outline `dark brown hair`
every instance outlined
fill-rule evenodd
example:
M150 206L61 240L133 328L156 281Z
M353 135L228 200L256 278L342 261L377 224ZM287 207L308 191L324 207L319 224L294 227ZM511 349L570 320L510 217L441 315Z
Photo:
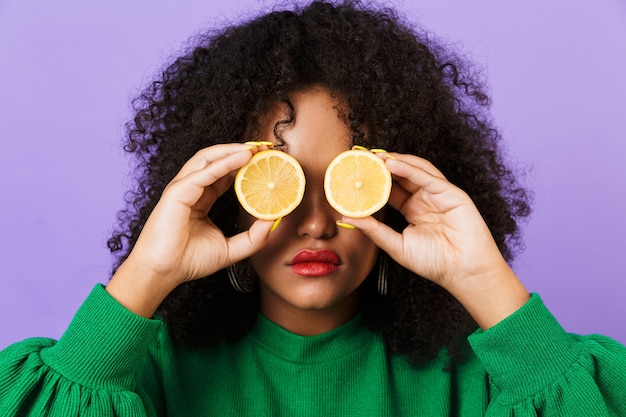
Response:
M129 124L125 149L135 157L136 188L127 194L127 207L118 214L118 227L107 244L117 257L115 268L127 257L164 188L189 157L202 148L222 142L243 142L246 130L276 101L288 101L289 93L317 83L346 98L354 143L418 155L432 161L450 181L466 191L480 210L505 258L510 261L521 247L519 222L529 214L529 195L504 157L500 135L488 115L490 101L483 80L470 63L427 31L413 26L392 10L358 2L316 2L269 13L248 21L199 35L134 102L136 117ZM390 261L389 295L382 297L376 293L376 277L368 277L362 287L362 316L369 327L383 336L391 353L407 355L413 363L421 363L435 356L445 346L455 355L459 343L476 327L464 308L443 289ZM200 348L223 342L236 341L254 325L258 312L258 293L238 294L230 286L223 270L211 276L179 286L162 304L158 313L167 323L174 340L190 348ZM238 204L230 190L217 201L208 216L228 235L234 234ZM399 231L407 224L398 211L388 208L385 221Z

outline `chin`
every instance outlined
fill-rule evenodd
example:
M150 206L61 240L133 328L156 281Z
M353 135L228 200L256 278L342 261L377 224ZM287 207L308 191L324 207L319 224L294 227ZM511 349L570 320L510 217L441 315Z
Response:
M312 288L308 286L304 288L300 288L296 291L290 294L285 294L285 300L294 306L302 310L318 311L332 309L342 306L346 304L351 304L356 295L355 290L351 291L347 289L329 288L326 286L313 286Z

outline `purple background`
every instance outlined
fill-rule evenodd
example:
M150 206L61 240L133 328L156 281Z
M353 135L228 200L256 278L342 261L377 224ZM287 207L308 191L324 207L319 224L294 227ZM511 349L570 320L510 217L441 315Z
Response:
M107 281L111 262L105 243L124 195L128 162L120 149L124 123L129 117L129 99L146 83L171 54L196 30L234 18L272 2L232 1L219 7L206 0L85 2L80 0L0 0L0 234L2 238L0 290L0 348L29 336L59 337L94 283ZM527 180L536 193L534 215L525 228L527 247L514 266L529 290L539 292L567 330L579 333L603 333L626 343L626 302L626 209L626 130L624 122L626 114L626 5L622 0L484 1L397 1L399 8L473 57L485 69L494 97L493 113L505 136L511 157L531 170Z

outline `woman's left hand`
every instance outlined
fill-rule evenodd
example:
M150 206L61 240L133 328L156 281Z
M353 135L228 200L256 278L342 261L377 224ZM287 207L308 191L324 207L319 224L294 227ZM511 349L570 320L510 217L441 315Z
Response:
M450 183L439 170L428 161L417 156L392 153L394 159L386 158L386 163L394 178L394 183L389 203L403 215L409 224L400 234L372 217L360 219L345 218L341 220L357 227L398 263L417 274L442 286L456 297L470 312L482 327L489 327L500 319L516 310L528 299L528 294L502 256L484 220L469 196L464 191ZM499 311L489 311L489 305Z

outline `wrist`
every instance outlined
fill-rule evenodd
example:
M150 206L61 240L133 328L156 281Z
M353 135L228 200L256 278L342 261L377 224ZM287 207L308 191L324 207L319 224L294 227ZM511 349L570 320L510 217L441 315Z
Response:
M106 287L107 292L122 305L132 312L143 317L150 318L152 317L161 303L176 286L171 280L157 274L149 269L140 266L135 263L129 258L117 270Z
M481 328L485 330L495 325L522 307L531 298L529 293L506 262L502 261L486 272L457 281L455 285L448 290L467 310Z

